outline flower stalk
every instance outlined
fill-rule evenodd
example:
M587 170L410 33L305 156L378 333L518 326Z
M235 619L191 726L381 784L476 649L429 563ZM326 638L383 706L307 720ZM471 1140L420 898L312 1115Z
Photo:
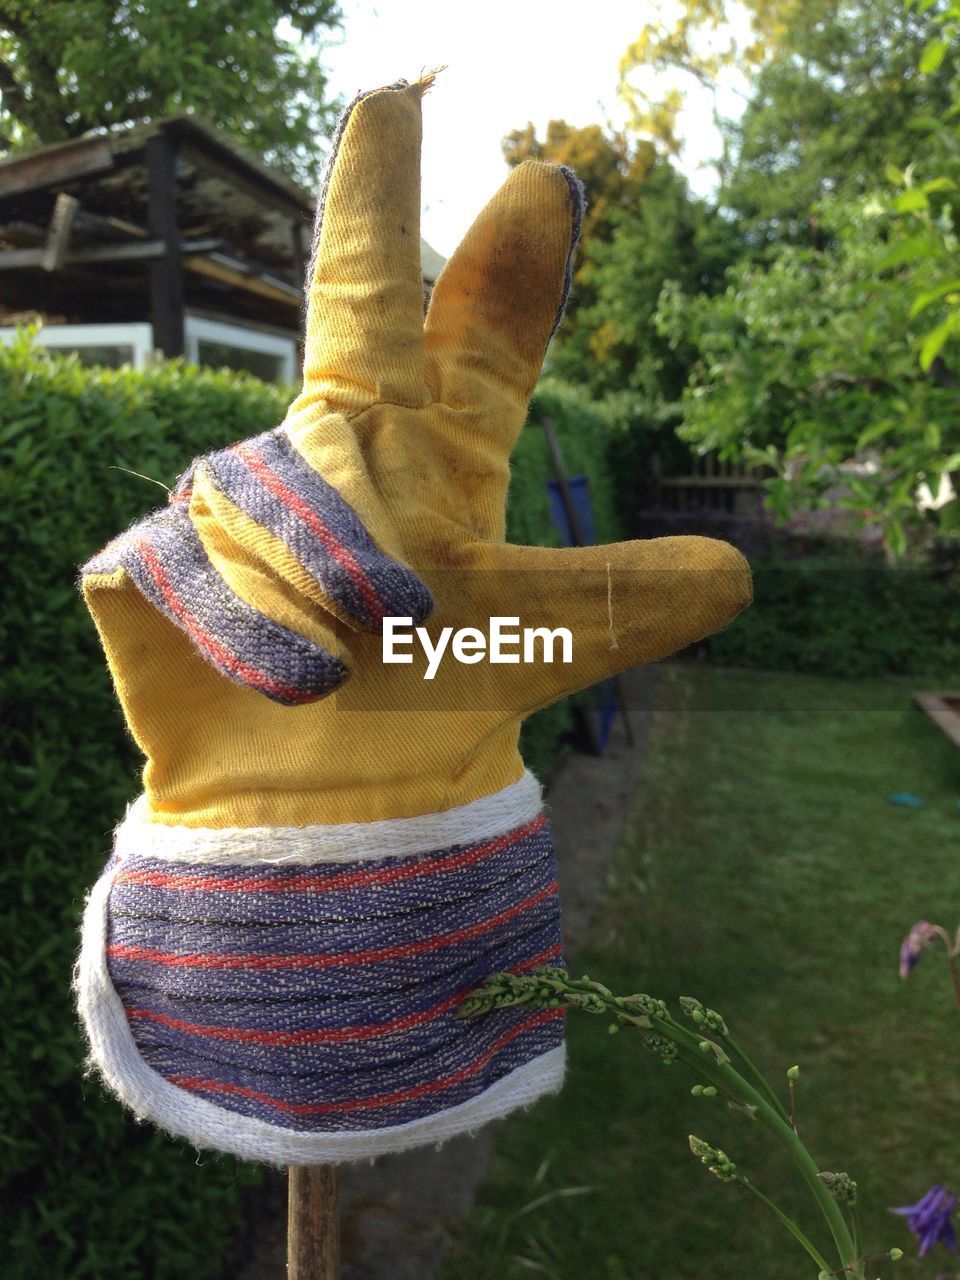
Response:
M691 1030L674 1019L663 1001L643 993L617 997L606 986L587 977L572 979L563 968L545 967L526 975L495 973L465 998L454 1015L460 1018L478 1017L508 1005L576 1008L589 1013L613 1016L616 1024L636 1029L644 1046L668 1065L679 1060L694 1070L704 1083L692 1091L700 1097L721 1096L728 1104L762 1123L788 1150L825 1218L839 1258L840 1268L834 1271L801 1228L741 1174L725 1154L692 1137L690 1146L717 1177L744 1187L768 1206L825 1274L842 1274L852 1280L864 1280L864 1262L857 1223L848 1224L841 1205L855 1203L855 1186L846 1174L822 1174L796 1133L794 1090L797 1068L788 1073L791 1101L789 1112L761 1072L731 1037L723 1017L691 997L682 997L679 1004L696 1029Z

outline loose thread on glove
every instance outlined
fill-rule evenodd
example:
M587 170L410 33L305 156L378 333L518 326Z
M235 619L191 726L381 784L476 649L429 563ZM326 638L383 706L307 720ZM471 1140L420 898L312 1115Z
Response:
M115 464L109 464L107 469L115 469L157 485L165 490L168 495L172 492L170 488L162 482L146 475Z
M619 645L613 622L613 599L611 566L609 561L606 565L607 573L607 595L608 617L608 628L611 641L609 648L612 651L618 650Z
M421 87L423 95L433 87L436 76L447 69L447 63L427 71L425 68L421 70L421 75L416 83Z

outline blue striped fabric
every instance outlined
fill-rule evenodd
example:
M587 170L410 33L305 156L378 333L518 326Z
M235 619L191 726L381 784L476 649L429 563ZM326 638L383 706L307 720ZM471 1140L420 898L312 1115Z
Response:
M427 619L434 605L429 590L411 570L378 550L353 508L309 464L293 445L285 430L280 427L198 460L219 490L255 521L280 537L323 590L333 607L364 628L379 631L384 616L410 616L417 624Z
M343 663L320 646L267 617L237 596L211 564L183 503L178 501L139 522L113 541L81 568L82 575L108 574L122 567L146 599L186 634L203 657L234 682L256 689L272 700L291 706L314 701L328 694L346 679L347 669Z
M311 702L332 692L348 677L348 666L321 646L279 624L236 595L212 565L188 512L196 468L202 466L218 489L259 524L279 537L323 590L332 612L351 624L377 631L386 615L411 618L420 624L434 607L429 590L413 572L378 549L350 505L314 471L293 446L284 430L279 428L196 460L178 481L168 506L137 522L84 565L80 575L109 574L122 567L143 595L190 638L200 655L230 679L287 706Z
M424 1118L474 1098L511 1071L563 1043L562 1010L503 1009L476 1021L457 1021L452 1013L463 996L492 972L563 964L554 854L543 815L496 839L430 854L350 863L244 867L189 864L133 855L120 864L110 891L107 964L140 1054L166 1080L229 1111L298 1132L367 1131Z

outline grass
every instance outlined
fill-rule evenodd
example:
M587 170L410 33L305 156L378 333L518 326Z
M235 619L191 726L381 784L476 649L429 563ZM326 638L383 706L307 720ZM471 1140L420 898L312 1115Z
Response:
M952 1268L943 1247L920 1263L906 1227L886 1207L911 1203L937 1181L960 1189L960 1024L941 954L928 954L906 984L897 977L898 946L911 923L924 916L954 928L960 920L960 758L947 740L910 702L915 679L853 681L673 665L663 671L641 788L634 799L626 836L611 861L600 928L569 964L623 993L642 990L669 1000L692 994L723 1012L735 1036L778 1086L792 1063L801 1065L797 1126L822 1170L847 1170L858 1182L867 1252L904 1248L902 1263L878 1262L867 1275L929 1280ZM830 1246L816 1206L770 1138L719 1102L691 1097L692 1075L647 1056L628 1032L610 1036L604 1019L568 1015L569 1069L564 1092L510 1118L497 1132L495 1166L440 1275L446 1280L542 1276L570 1280L727 1280L813 1280L814 1270L803 1252L750 1196L712 1178L687 1151L687 1134L695 1133L727 1151L749 1177L798 1220L825 1252ZM886 796L905 790L927 799L923 809L892 807Z

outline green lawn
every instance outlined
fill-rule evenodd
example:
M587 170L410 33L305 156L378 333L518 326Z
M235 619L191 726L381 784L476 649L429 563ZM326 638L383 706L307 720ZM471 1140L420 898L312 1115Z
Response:
M867 1275L930 1280L953 1267L941 1246L921 1264L907 1229L885 1207L910 1203L936 1181L960 1190L960 1025L940 953L930 953L906 984L897 975L900 937L921 916L955 927L960 919L960 755L909 700L917 680L850 681L675 665L664 669L641 788L634 799L626 837L612 859L602 926L570 964L622 993L643 990L668 1000L690 993L722 1011L740 1043L778 1084L791 1063L801 1064L798 1129L822 1169L847 1171L858 1181L868 1250L902 1247L907 1258L876 1265ZM564 1091L498 1127L496 1166L457 1242L443 1280L554 1276L569 1280L728 1280L815 1280L805 1255L746 1193L716 1181L688 1154L687 1135L693 1132L722 1147L765 1192L795 1214L824 1251L829 1247L818 1211L766 1133L720 1103L691 1097L692 1078L682 1066L663 1067L626 1033L610 1036L605 1019L569 1014L570 1067ZM886 796L903 790L925 797L924 809L891 807ZM524 1207L551 1191L554 1197L524 1213Z

